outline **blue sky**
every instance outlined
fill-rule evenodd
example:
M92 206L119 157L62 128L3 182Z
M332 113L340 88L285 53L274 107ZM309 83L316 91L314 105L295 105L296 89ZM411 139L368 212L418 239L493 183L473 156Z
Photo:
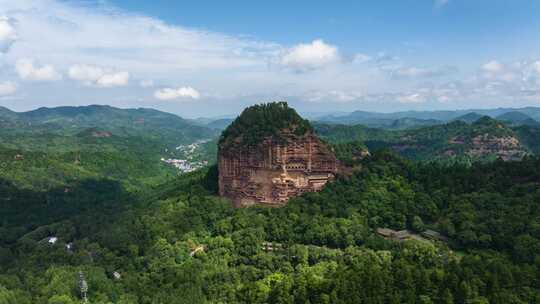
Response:
M278 99L287 100L302 112L321 112L362 110L381 111L534 106L540 106L540 1L429 0L369 1L168 1L161 0L145 1L110 0L106 1L0 0L0 105L17 110L27 110L41 106L103 104L124 107L153 107L189 117L235 114L248 104Z
M320 39L339 45L340 49L351 53L360 52L372 53L383 50L395 52L416 60L426 59L424 52L433 60L450 58L456 61L471 59L472 54L488 60L497 55L522 56L524 46L531 47L531 55L539 51L540 1L477 0L445 1L420 0L344 1L269 1L168 1L160 0L147 2L114 0L110 2L127 10L156 17L169 23L217 31L235 35L246 35L256 38L288 45Z

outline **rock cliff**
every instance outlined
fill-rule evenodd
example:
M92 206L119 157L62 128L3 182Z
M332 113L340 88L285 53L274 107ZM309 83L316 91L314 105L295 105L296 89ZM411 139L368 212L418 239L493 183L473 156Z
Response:
M248 108L224 132L219 144L218 160L219 172L219 191L221 196L231 199L236 207L245 206L258 203L278 206L284 204L291 198L306 192L319 191L326 183L334 178L337 171L337 162L334 153L316 136L308 122L301 119L295 111L289 108L286 103L269 103Z

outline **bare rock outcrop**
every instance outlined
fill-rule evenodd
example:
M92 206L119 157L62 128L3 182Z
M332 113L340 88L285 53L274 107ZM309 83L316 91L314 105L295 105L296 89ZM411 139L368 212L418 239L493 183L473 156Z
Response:
M520 160L528 153L521 145L519 141L516 137L510 136L495 137L488 134L483 135L479 135L471 139L472 147L467 152L468 155L476 157L487 155L495 155L500 158L507 161L512 160Z

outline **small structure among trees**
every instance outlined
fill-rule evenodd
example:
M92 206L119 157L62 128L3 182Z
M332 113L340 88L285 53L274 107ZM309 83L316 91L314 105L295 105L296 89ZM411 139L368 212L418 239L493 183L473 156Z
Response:
M262 244L262 250L266 252L281 251L285 250L283 244L280 243L264 242Z
M431 240L440 241L444 242L448 241L448 238L440 233L436 231L428 229L423 232L420 234L424 237Z
M425 240L423 237L408 230L403 230L397 231L387 228L377 228L376 233L381 236L387 239L400 242L402 241L413 240L421 240L419 241Z
M88 294L88 284L82 271L79 271L79 286L81 297L81 298L83 301L83 303L88 303L87 292Z

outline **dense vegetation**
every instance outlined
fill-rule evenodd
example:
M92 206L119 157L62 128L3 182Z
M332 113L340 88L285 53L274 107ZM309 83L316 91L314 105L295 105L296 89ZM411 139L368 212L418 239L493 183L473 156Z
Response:
M86 129L95 128L110 132L118 136L141 136L163 141L169 144L176 144L193 141L202 138L214 136L216 133L209 129L195 125L184 119L173 114L163 112L152 109L141 108L137 109L120 109L108 106L92 105L90 106L74 107L41 108L32 111L19 113L11 112L0 112L0 120L12 123L16 128L9 128L23 132L36 129L58 134L76 134Z
M176 175L177 170L162 162L160 158L187 158L176 147L183 144L189 144L202 139L211 139L217 136L216 131L192 125L185 120L175 115L148 109L121 109L105 106L42 108L29 112L17 113L4 109L0 112L0 124L2 128L0 135L0 177L6 178L17 185L38 190L44 190L65 185L85 179L98 179L105 177L117 180L132 188L162 183ZM203 160L215 159L215 143L204 147L197 157Z
M206 137L159 137L153 129L107 124L92 112L81 115L69 109L23 119L18 114L0 109L0 122L6 127L0 134L0 264L0 304L64 304L81 302L79 272L83 273L87 283L89 303L458 303L540 303L540 157L525 157L522 161L462 162L414 162L383 149L401 142L405 134L413 134L421 145L440 147L451 137L489 133L527 138L526 147L534 147L539 133L534 127L522 126L511 129L491 119L484 119L474 124L456 122L427 129L391 132L358 126L316 125L317 132L330 142L337 157L351 169L317 193L308 193L292 200L283 208L254 207L234 210L230 203L217 196L217 170L215 166L180 176L170 173L157 158L183 138L188 142ZM239 133L264 111L271 113L273 126L258 126L249 140L280 130L290 118L299 126L306 122L285 104L259 105L228 132ZM407 229L417 234L427 229L435 230L447 237L447 241L416 239L399 242L385 239L376 233L377 228ZM439 160L419 151L406 156L422 160ZM208 154L216 153L216 140L203 143ZM367 146L376 144L382 142L370 157L364 153Z
M514 129L519 136L520 140L528 147L529 147L534 154L540 155L540 127L524 126L520 126Z
M540 122L540 107L526 107L517 109L511 108L483 109L462 110L424 111L411 111L388 113L384 113L357 111L344 115L328 116L318 117L318 121L334 124L343 124L352 125L361 124L370 127L388 129L404 129L435 125L452 122L456 120L460 120L471 123L475 121L483 116L487 116L516 125L528 125Z
M121 185L105 181L86 185L69 193L53 190L47 193L22 192L8 185L9 195L4 197L2 205L26 202L26 207L1 215L4 220L0 260L0 303L78 303L78 271L84 271L88 284L91 303L445 303L534 303L540 300L539 278L540 214L537 205L540 200L540 160L532 157L519 162L498 162L468 166L412 163L386 152L380 152L358 163L362 169L341 178L321 192L308 194L292 200L285 208L258 208L235 209L214 195L216 178L215 168L186 175L158 188L134 196L123 190ZM448 243L412 240L401 243L386 240L373 233L377 226L420 231L427 227L439 230L450 238ZM38 211L32 231L20 236L13 232L26 225L21 215L27 207L29 214ZM63 211L67 206L72 212L62 214L39 213L39 208L48 201ZM79 200L89 188L95 194L103 193L90 201ZM262 243L282 244L274 251L263 251ZM55 245L45 241L52 236L59 238ZM71 249L65 248L65 243L72 243Z
M341 125L315 124L316 133L331 143L341 143L353 141L359 141L366 145L369 150L373 151L388 148L401 155L410 159L420 161L431 161L435 160L469 162L478 160L491 161L497 158L497 149L503 149L499 146L493 147L485 146L474 146L473 138L484 138L497 139L514 138L520 141L520 146L516 149L508 145L508 149L520 156L524 154L539 154L538 141L540 129L532 126L521 126L512 128L497 120L487 117L483 117L470 124L459 120L440 125L407 130L393 131L370 128L360 125L349 126ZM472 149L486 149L482 155L470 155L466 152Z
M286 102L273 102L271 103L265 103L252 106L245 109L238 118L233 121L222 133L219 143L221 145L228 145L233 143L236 145L251 145L256 144L264 138L268 136L273 136L278 140L284 130L297 135L303 135L307 132L313 130L311 124L300 116L294 109L290 108Z

